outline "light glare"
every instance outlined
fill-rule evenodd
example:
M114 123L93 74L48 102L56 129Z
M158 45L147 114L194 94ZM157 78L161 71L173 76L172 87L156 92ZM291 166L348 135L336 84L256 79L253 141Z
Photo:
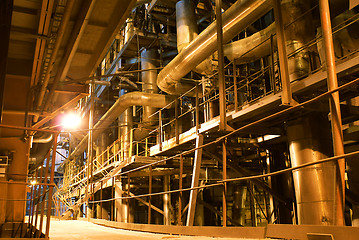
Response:
M78 115L73 113L69 113L65 115L62 120L62 126L66 129L75 129L80 126L81 121L81 117Z

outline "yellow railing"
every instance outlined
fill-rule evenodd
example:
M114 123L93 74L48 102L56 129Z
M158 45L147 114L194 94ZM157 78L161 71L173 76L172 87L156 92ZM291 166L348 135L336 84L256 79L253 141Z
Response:
M110 145L100 154L96 156L93 160L92 164L94 173L101 172L104 176L108 173L105 168L107 168L115 163L122 163L126 162L129 163L133 155L142 156L149 156L150 147L156 144L156 136L150 136L140 141L134 141L133 134L135 129L131 129L127 134L122 136L115 141ZM84 181L86 178L87 168L86 164L80 168L75 166L75 161L71 161L65 165L63 185L59 192L74 192L78 190L79 186L84 185ZM129 138L129 143L126 147L125 139ZM127 158L125 159L126 154Z

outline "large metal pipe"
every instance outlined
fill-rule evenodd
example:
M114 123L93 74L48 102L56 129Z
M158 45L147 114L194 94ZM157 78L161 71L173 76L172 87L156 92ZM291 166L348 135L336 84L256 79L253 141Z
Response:
M198 29L196 11L196 3L192 0L182 0L177 2L176 7L176 18L177 40L177 49L179 53L194 39L198 36ZM211 58L206 58L192 70L201 74L212 74L212 62Z
M181 0L176 3L176 18L177 40L177 46L178 52L181 52L183 48L184 48L194 39L198 36L198 31L197 20L195 10L195 4L193 0Z
M177 95L186 92L194 85L183 83L179 80L204 60L214 53L217 48L217 37L216 22L214 22L202 32L173 59L159 74L157 79L157 83L160 89L170 94ZM223 22L223 41L224 43L229 41L247 26L270 10L271 6L271 0L255 0L257 1L248 0L246 1L238 1L231 6L222 16Z
M157 77L157 70L152 70L148 71L143 71L141 74L143 86L142 84L142 92L154 94L152 93L158 93L158 89L156 81ZM155 69L158 64L158 60L159 58L157 49L146 49L141 52L141 69L144 70L151 69ZM157 109L149 106L143 106L143 110L142 121L143 125L148 127L153 125L157 123L158 116L153 116Z
M324 164L316 165L293 171L293 177L297 203L297 208L298 224L334 225L335 211L335 163L330 162ZM289 147L292 166L293 167L307 163L314 162L332 155L330 139L330 125L325 115L313 114L309 116L297 119L288 123L287 130L287 135L289 143Z
M224 45L224 54L228 59L232 61L236 58L237 64L252 62L271 53L271 44L270 37L275 34L276 30L274 22L266 28L250 36L240 40Z
M139 92L132 92L124 95L118 98L117 100L112 106L101 118L95 125L93 128L93 139L95 139L107 128L111 125L113 121L114 121L128 108L132 106L139 106L141 105L154 107L158 108L162 108L170 104L173 99L171 96L158 94L154 94ZM85 150L88 139L88 133L81 141L75 149L70 155L67 159L71 159L80 154ZM62 165L66 162L64 161Z
M285 30L286 46L287 54L291 54L301 48L310 41L315 38L315 31L311 14L306 14L305 17L301 17L310 10L311 2L310 0L293 0L289 1L281 1L281 10L284 23L290 23ZM298 78L305 76L310 70L310 52L315 51L315 47L305 48L288 59L289 76L290 82Z
M131 156L131 154L129 152L131 141L131 132L133 125L133 109L131 106L124 111L120 117L120 124L119 129L120 137L124 138L123 139L123 156L125 161L129 161L129 156Z

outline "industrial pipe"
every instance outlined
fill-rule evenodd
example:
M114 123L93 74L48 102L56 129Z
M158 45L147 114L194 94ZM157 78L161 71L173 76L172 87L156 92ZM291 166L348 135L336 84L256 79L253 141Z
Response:
M224 45L224 55L232 62L235 58L237 64L248 63L270 54L271 54L271 44L270 37L276 33L275 23L273 23L266 28L250 36L240 40Z
M143 85L142 86L142 92L147 93L158 93L158 88L156 83L157 75L157 70L152 70L148 71L142 71L141 76ZM144 70L151 69L155 69L158 64L158 60L159 58L158 54L157 49L146 49L141 52L141 69ZM149 106L143 106L142 122L144 126L152 126L157 123L157 118L153 115L157 110L156 108Z
M128 108L132 106L139 106L139 105L155 107L157 108L170 107L169 105L173 99L171 96L158 94L154 94L139 92L132 92L124 95L118 98L117 100L112 106L101 118L95 125L93 128L93 139L96 139L105 129L111 125L113 121L114 121ZM70 155L67 159L71 159L80 154L84 151L87 145L88 137L88 133L80 142L78 145ZM64 161L62 165L66 162Z
M119 137L123 137L123 157L125 161L129 161L129 156L130 156L129 152L131 141L131 131L133 127L133 111L132 107L129 107L123 112L119 119L120 123L119 130Z
M183 83L179 80L183 77L195 67L216 51L217 47L217 39L216 22L214 22L202 32L173 59L159 74L157 79L157 83L160 89L170 94L177 95L188 91L194 85ZM229 41L241 31L245 29L250 24L271 9L270 0L258 0L254 1L250 0L238 1L231 6L223 15L223 41L224 43Z
M298 224L333 225L335 216L335 162L329 162L300 169L293 171L293 177L296 195ZM332 155L330 139L330 126L326 116L319 114L311 114L310 116L301 118L288 122L287 131L287 135L289 144L289 148L292 168L303 164L320 160Z

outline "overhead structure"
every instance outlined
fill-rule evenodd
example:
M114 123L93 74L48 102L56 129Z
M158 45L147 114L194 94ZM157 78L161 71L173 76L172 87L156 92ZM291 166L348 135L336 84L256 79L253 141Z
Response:
M88 221L111 227L160 233L248 239L333 239L356 240L359 233L359 167L356 160L359 154L359 37L359 8L353 1L303 0L173 0L169 1L81 0L7 1L0 2L3 43L0 53L1 106L0 141L0 229L0 237L48 238L51 215L64 220L86 217ZM76 129L62 128L60 119L70 112L82 116L81 125Z

